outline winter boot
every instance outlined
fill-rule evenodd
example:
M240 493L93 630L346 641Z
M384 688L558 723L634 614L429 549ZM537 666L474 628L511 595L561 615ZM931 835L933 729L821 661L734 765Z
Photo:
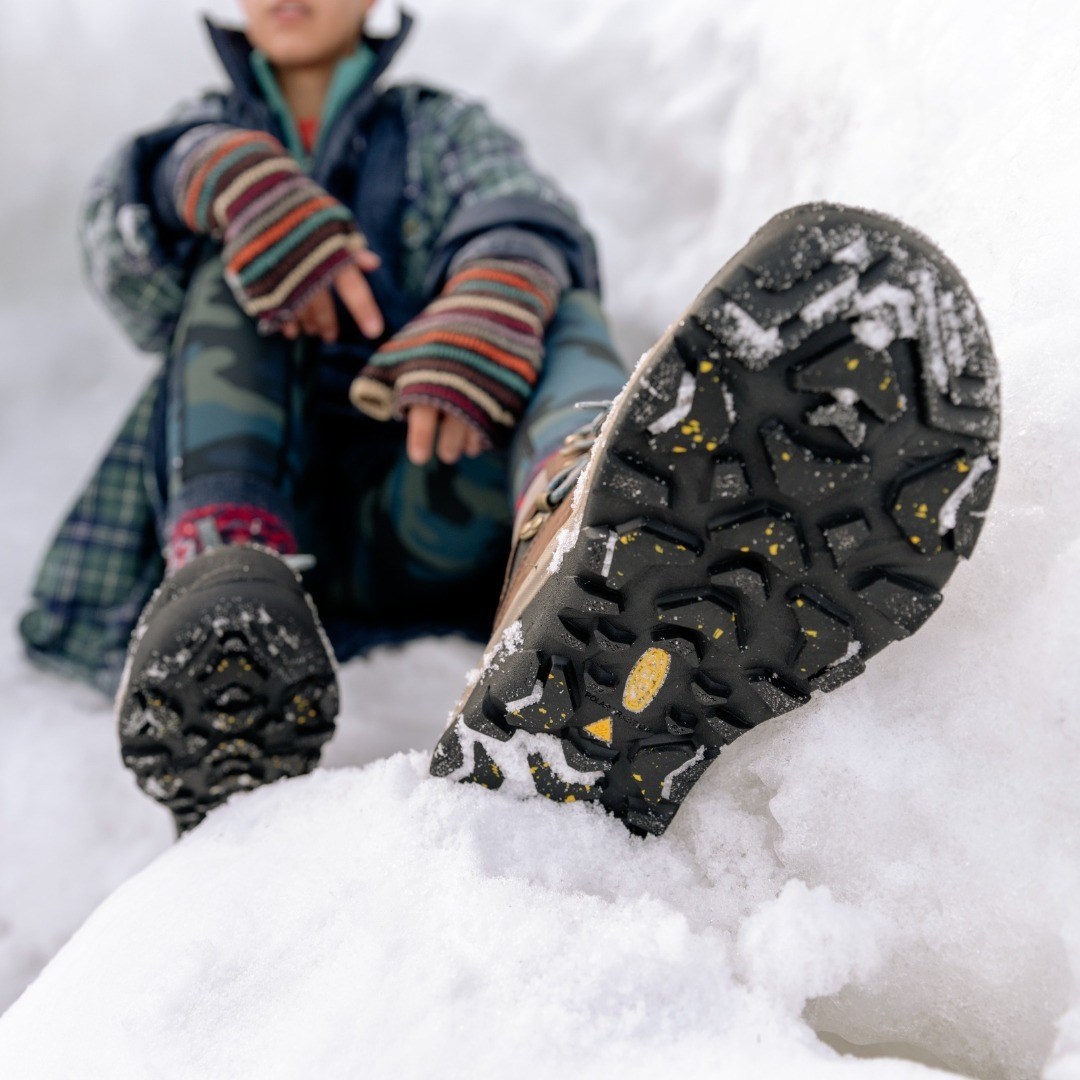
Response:
M116 705L123 760L146 793L171 809L179 832L187 831L234 792L310 771L318 762L322 746L332 735L339 702L335 660L314 606L295 571L278 551L248 542L222 544L212 519L202 523L198 551L188 550L148 602L133 635Z
M862 210L816 203L775 216L716 276L640 362L594 438L568 448L580 474L568 498L573 465L517 520L515 547L491 643L431 759L434 775L571 801L597 801L638 833L660 834L720 749L747 730L853 678L882 647L915 631L939 605L943 583L974 547L994 485L998 430L998 377L990 341L975 301L959 272L929 241L896 221Z

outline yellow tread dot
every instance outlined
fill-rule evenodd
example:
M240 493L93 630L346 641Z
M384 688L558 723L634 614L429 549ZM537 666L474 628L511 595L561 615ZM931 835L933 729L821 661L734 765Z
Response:
M713 370L713 362L705 360L700 362L699 367L699 371L706 374Z
M634 713L641 713L656 697L663 685L669 673L671 662L671 655L662 648L651 647L641 655L627 677L622 696L622 703L625 708Z
M846 361L846 366L849 371L853 371L857 369L860 363L859 358L851 358Z

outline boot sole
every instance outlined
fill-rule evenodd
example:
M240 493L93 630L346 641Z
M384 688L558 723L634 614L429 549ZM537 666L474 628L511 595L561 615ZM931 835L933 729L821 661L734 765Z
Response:
M928 240L896 221L868 212L824 203L794 208L774 218L721 270L639 364L609 415L574 495L574 512L555 545L546 581L486 655L478 678L434 752L431 772L496 788L506 785L561 801L597 801L638 833L660 834L720 749L748 730L852 679L882 647L915 631L941 603L940 588L976 542L995 482L999 415L997 370L989 336L970 290L955 267Z
M339 702L335 663L315 611L292 570L273 555L250 548L223 548L201 556L164 583L148 604L139 622L118 696L117 716L122 758L146 793L172 810L179 834L192 828L233 793L311 771L318 762L323 744L333 735Z

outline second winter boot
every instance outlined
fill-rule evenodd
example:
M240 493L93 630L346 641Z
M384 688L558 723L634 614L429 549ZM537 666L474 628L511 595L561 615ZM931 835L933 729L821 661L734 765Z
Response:
M234 792L310 771L318 762L322 746L333 735L339 702L336 662L314 606L295 571L277 551L250 543L212 545L189 557L165 579L146 606L134 631L116 703L122 757L143 790L172 811L179 833L193 827Z
M975 545L995 481L998 429L998 375L989 337L970 290L955 267L923 236L887 217L834 204L795 207L771 220L712 280L639 363L598 431L569 446L567 465L518 520L511 563L488 651L434 752L430 770L436 775L568 802L597 801L638 833L660 834L720 750L745 731L859 675L870 656L919 628L941 602L940 588Z

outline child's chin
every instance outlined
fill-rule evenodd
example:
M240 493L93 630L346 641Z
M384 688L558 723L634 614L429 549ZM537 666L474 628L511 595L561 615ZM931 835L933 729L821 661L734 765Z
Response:
M249 26L248 34L252 44L262 49L273 65L286 67L315 66L333 61L358 42L362 33L362 25L353 35L343 27L332 28L324 25L320 26L312 20L303 20L294 24Z
M262 42L261 47L273 65L282 66L306 66L318 61L325 50L320 47L320 43L310 40L310 34L304 34L297 28L290 32L281 32L274 34L270 40Z

